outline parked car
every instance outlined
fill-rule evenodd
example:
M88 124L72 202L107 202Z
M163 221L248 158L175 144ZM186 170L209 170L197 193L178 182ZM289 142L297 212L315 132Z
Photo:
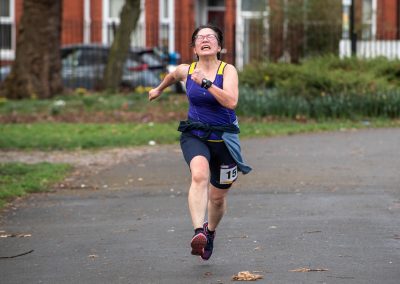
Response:
M62 65L62 76L65 88L76 88L81 87L89 89L100 89L102 81L104 69L107 63L109 48L108 46L94 44L84 45L72 45L63 47L61 51ZM159 74L150 70L148 65L141 59L140 55L130 50L123 68L123 73L121 81L121 87L134 88L138 86L151 87L157 86L161 80Z
M103 78L103 73L106 66L109 52L109 46L97 44L77 44L62 47L61 51L62 67L62 76L64 87L73 89L78 88L84 88L92 90L100 89ZM123 67L123 73L120 85L127 88L134 88L139 86L148 87L152 87L156 86L161 82L162 78L165 74L161 71L154 69L155 64L150 60L148 56L142 58L142 55L131 49ZM0 81L5 79L11 70L11 66L5 66L0 68Z
M168 73L175 70L176 65L172 66L169 64L169 55L165 54L162 50L156 47L154 48L143 48L137 47L132 49L133 52L139 55L142 61L148 65L149 70L156 73L161 79ZM184 87L181 82L177 82L175 85L171 86L172 91L179 93L184 93Z

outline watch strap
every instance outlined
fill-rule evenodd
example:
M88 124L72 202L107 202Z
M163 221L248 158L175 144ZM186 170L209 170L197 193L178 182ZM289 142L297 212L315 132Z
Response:
M211 87L212 83L210 80L204 78L202 81L201 87L205 89L207 89Z

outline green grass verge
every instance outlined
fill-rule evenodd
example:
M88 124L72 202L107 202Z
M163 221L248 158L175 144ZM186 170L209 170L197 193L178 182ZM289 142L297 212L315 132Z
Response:
M289 135L304 133L310 133L332 131L343 131L353 129L380 128L391 128L400 127L400 120L392 120L380 119L378 120L353 121L347 120L330 120L318 122L309 122L305 123L292 121L283 121L267 123L249 123L241 124L241 137L267 137Z
M59 181L61 181L70 170L72 166L64 164L57 164L43 163L33 164L11 163L0 164L0 208L2 208L6 202L12 198L34 192L40 192L48 190L51 185Z
M57 123L39 123L35 124L6 124L0 125L0 131L3 135L0 138L0 149L29 149L52 150L77 149L93 149L105 147L118 147L146 145L151 140L164 144L176 142L178 138L176 129L177 125L172 123L161 124L151 123L98 124L79 124Z
M152 140L159 144L166 144L177 143L179 139L179 133L177 130L178 122L171 123L137 123L115 124L79 124L57 123L13 124L6 124L0 125L0 148L5 150L18 149L59 150L88 149L93 149L109 147L120 147L146 145ZM327 131L333 131L353 128L357 129L362 128L387 127L400 127L400 120L379 119L379 120L364 121L330 120L322 122L310 122L304 123L293 121L251 122L241 122L241 138L261 136L288 135L297 133Z
M11 100L0 98L0 115L20 115L18 116L42 114L55 117L62 114L69 115L79 115L79 113L94 113L99 112L112 113L116 111L143 113L151 112L155 108L162 109L163 113L185 111L188 105L186 96L181 94L165 94L157 100L157 103L149 103L147 93L140 93L118 94L108 95L104 93L88 93L84 95L75 94L59 96L49 99L33 99Z

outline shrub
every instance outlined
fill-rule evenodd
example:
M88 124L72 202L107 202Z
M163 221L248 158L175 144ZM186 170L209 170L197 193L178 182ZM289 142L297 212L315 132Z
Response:
M280 93L275 89L266 90L252 89L245 87L240 90L239 103L237 113L244 116L263 117L271 116L274 117L282 117L296 119L302 117L317 119L330 118L338 118L355 119L361 117L379 117L396 118L400 117L400 90L393 91L389 91L385 93L370 93L360 94L350 93L334 95L326 95L314 97L288 96Z
M340 59L334 56L326 56L309 59L304 61L298 65L283 63L273 63L263 62L250 66L246 66L243 71L239 73L240 81L241 85L252 88L260 88L275 89L280 95L289 96L299 96L307 99L311 99L327 95L332 96L354 94L386 93L400 88L400 61L390 61L384 58L378 58L370 60L361 60L353 58Z

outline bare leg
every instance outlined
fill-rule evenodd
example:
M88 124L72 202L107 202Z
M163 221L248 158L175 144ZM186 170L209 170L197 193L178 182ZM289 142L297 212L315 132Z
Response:
M191 160L190 165L191 172L192 178L191 185L189 190L188 199L189 208L194 228L202 228L207 208L208 193L209 175L209 165L208 161L205 157L201 156L196 156Z
M224 214L225 214L226 208L226 198L228 191L228 189L219 189L211 185L210 186L209 198L208 205L208 227L210 231L215 231Z

